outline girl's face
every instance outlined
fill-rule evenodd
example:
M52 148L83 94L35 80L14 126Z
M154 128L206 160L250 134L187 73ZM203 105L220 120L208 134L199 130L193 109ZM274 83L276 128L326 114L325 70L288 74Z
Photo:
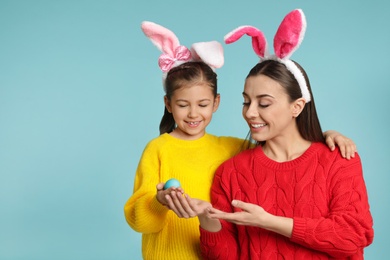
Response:
M205 129L212 119L212 115L218 108L220 100L220 96L214 97L212 90L209 86L203 84L201 85L196 85L188 87L183 87L175 91L169 101L166 96L164 100L168 111L172 113L177 127L171 134L178 138L186 140L194 140L202 137L205 133Z
M290 102L288 96L282 86L276 81L263 75L247 77L244 88L243 96L244 98L243 109L242 113L244 118L247 122L254 140L259 141L264 141L288 135L290 131L297 131L295 120L295 117L300 113L300 107L297 107L296 102Z

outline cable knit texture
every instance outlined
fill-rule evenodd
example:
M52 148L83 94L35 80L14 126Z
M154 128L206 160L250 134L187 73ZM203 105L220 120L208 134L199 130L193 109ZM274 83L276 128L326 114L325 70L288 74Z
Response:
M373 221L370 211L365 183L363 178L361 162L358 154L351 160L343 159L338 151L332 152L323 143L313 143L305 153L295 160L279 163L268 158L260 147L245 151L229 160L220 166L216 173L212 188L211 199L214 207L230 213L235 210L231 205L231 201L235 199L259 205L271 214L293 218L293 230L291 239L260 228L248 226L237 226L222 220L222 230L214 233L205 231L200 227L202 256L206 259L311 259L363 259L363 248L371 244L374 236Z
M184 190L192 197L210 201L210 189L215 171L220 164L238 153L244 140L231 137L218 137L208 134L197 140L189 141L177 139L168 134L163 134L148 143L141 157L137 170L134 183L134 191L124 207L125 216L128 223L135 231L142 233L142 247L143 259L184 259L188 260L201 258L199 242L199 222L197 218L181 219L157 201L156 196L156 183L165 182L172 177L179 180Z

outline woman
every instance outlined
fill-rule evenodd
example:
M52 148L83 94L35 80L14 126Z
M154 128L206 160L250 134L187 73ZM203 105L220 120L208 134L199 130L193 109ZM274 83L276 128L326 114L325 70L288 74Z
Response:
M244 99L243 115L250 128L252 137L259 144L256 148L245 151L222 164L216 173L211 191L211 202L214 206L200 215L202 256L206 259L277 259L279 255L287 259L319 259L338 258L363 259L363 247L369 246L373 239L372 218L369 209L366 187L363 179L361 162L358 154L351 160L344 160L340 153L332 153L325 143L317 116L313 98L308 104L303 97L296 97L299 89L297 82L284 64L274 60L269 60L258 64L251 71L247 77L243 93ZM309 89L310 85L305 76Z
M360 158L358 154L350 160L343 159L340 151L331 152L325 143L317 113L308 77L300 65L289 58L302 41L306 26L306 20L301 10L294 10L284 19L274 39L275 55L269 57L266 47L266 42L262 32L251 26L240 27L224 37L226 43L235 42L245 33L252 37L252 46L261 59L250 71L245 81L244 91L243 116L249 126L252 139L258 144L255 148L244 151L223 163L216 172L211 189L211 204L205 201L178 196L172 198L172 206L190 216L198 216L200 222L201 248L203 258L212 259L363 259L363 249L373 242L373 221L370 211Z

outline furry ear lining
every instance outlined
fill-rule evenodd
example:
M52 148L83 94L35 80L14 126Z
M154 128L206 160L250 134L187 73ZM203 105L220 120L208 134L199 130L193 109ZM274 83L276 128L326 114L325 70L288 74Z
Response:
M306 102L310 102L311 97L305 78L299 68L289 59L302 42L306 29L306 19L302 9L296 9L287 14L281 23L274 38L274 49L275 55L269 55L266 40L262 32L256 28L251 26L241 26L227 34L224 38L226 45L236 41L246 34L252 37L252 46L255 52L260 58L260 62L267 60L275 60L284 64L289 71L294 75L301 89L302 95Z
M141 28L144 33L160 51L167 54L172 57L174 56L176 48L180 45L180 43L178 39L174 33L168 29L162 26L152 22L146 21L145 21L141 23Z
M141 23L141 28L144 33L152 42L162 53L158 60L158 64L161 70L166 74L172 67L192 59L191 53L185 46L181 46L179 40L173 32L166 28L153 22L145 21Z
M167 74L172 68L189 61L201 60L214 70L223 66L224 62L223 49L221 44L217 41L207 42L201 42L193 44L191 50L180 44L179 40L173 32L162 26L149 21L143 21L141 24L141 28L144 33L162 53L158 59L158 64L163 73L163 81L164 91L166 91L165 81Z
M296 9L287 14L281 23L275 35L274 40L274 50L277 57L281 59L288 59L295 51L300 45L304 37L305 32L307 27L306 20L304 13L300 9Z
M191 50L192 54L194 60L201 60L213 68L219 68L223 66L224 62L223 48L221 44L219 42L215 41L212 41L208 42L203 42L195 43L191 46Z
M268 48L266 39L263 33L258 29L252 26L240 26L234 30L229 33L225 35L224 40L226 44L229 44L234 42L238 40L245 34L246 34L251 37L252 37L252 45L253 49L258 56L262 58L264 58L267 54L268 56L267 50Z

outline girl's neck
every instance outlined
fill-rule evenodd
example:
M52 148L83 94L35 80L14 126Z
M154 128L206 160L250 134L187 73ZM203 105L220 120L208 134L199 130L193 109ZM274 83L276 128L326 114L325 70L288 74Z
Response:
M173 131L168 134L178 139L190 141L196 140L201 138L206 134L205 130L202 135L196 135L196 136L183 133L182 131L177 131L175 128Z

